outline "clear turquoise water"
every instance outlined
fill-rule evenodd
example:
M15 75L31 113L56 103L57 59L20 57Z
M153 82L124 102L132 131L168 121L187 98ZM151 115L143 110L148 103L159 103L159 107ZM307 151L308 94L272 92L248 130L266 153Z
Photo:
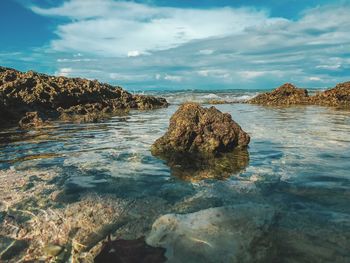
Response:
M158 212L159 216L170 212L169 207L182 205L186 200L186 207L182 213L194 212L213 207L246 204L266 204L274 208L277 215L268 234L272 234L273 254L268 262L350 262L350 111L316 106L300 106L285 108L265 107L243 104L214 105L222 111L230 113L233 117L252 138L248 151L249 159L247 165L225 180L203 180L194 182L178 179L164 162L152 156L149 150L152 143L166 131L169 119L182 101L191 100L202 102L219 97L226 100L237 101L253 96L256 92L194 93L184 92L163 94L172 104L169 108L150 111L131 111L128 115L115 117L99 123L76 124L55 122L53 126L36 130L22 131L13 129L0 132L0 169L31 170L55 170L61 172L62 179L59 186L71 195L80 195L86 192L108 193L121 198L140 200L157 197L168 204L166 212L160 207ZM223 255L218 255L218 262L228 262ZM191 198L197 201L188 203Z

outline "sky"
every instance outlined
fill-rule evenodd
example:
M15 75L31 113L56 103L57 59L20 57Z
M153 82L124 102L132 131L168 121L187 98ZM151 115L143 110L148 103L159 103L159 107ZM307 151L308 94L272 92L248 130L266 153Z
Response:
M0 5L0 65L15 68L22 71L32 70L44 73L72 77L84 77L122 86L130 90L229 89L271 89L287 82L306 88L325 88L350 79L350 0L179 0L175 1L163 0L130 1L110 0L1 0Z

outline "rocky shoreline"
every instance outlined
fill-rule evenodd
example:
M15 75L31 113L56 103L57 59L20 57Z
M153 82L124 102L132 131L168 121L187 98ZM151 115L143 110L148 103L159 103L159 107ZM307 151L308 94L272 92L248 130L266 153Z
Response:
M126 91L120 87L111 85L93 80L78 78L58 77L37 73L33 71L21 72L10 68L0 67L0 112L2 113L0 117L0 126L18 125L24 128L43 125L45 121L58 119L67 120L90 121L96 121L105 116L118 113L120 110L137 109L141 110L159 108L168 106L167 101L163 98L157 98L152 96L140 95L134 95Z
M315 105L337 107L350 107L350 82L345 82L343 83L337 84L334 88L319 92L312 96L311 97L306 89L299 88L290 83L286 83L271 92L262 93L251 99L246 103L271 106L278 106L301 105Z

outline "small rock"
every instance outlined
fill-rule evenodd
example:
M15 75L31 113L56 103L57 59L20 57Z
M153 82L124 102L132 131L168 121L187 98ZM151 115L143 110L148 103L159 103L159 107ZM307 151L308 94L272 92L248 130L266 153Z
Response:
M43 120L39 117L39 113L37 112L27 112L25 116L19 121L19 126L22 128L39 127L43 125Z
M54 257L58 256L64 249L65 248L59 245L51 244L46 245L43 249L43 251L47 256Z

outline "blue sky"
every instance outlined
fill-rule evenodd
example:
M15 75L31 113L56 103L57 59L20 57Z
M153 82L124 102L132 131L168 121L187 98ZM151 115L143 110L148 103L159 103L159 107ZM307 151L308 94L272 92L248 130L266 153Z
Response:
M1 32L0 51L0 65L16 68L25 71L30 69L50 74L69 76L79 76L120 85L130 90L151 89L246 89L274 88L285 82L292 82L301 87L314 88L332 87L337 83L350 80L350 1L344 0L265 0L184 0L170 1L164 0L132 1L104 0L5 0L0 2L0 28Z

